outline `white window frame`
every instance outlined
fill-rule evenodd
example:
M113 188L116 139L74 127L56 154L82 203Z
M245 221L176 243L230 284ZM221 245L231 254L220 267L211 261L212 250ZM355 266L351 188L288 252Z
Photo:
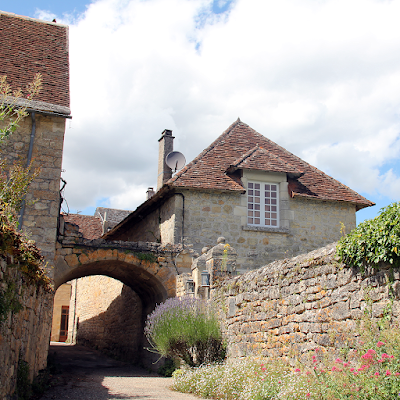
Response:
M274 228L280 228L279 190L279 183L273 182L267 182L252 180L248 180L247 185L247 204L246 217L248 226Z

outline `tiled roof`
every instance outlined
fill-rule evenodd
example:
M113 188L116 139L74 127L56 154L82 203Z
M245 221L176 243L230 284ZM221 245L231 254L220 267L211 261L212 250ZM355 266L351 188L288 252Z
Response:
M166 185L178 188L188 188L233 191L244 191L245 189L237 175L228 173L232 170L227 171L230 166L236 166L237 168L260 169L267 171L282 172L287 172L290 192L291 196L302 196L315 199L341 201L356 203L357 210L375 204L324 173L260 134L238 119L204 151L169 180ZM303 173L299 178L290 175L299 175Z
M0 11L0 75L7 75L7 80L13 89L21 88L23 90L33 79L36 73L41 73L43 79L42 90L32 104L32 108L36 106L43 109L48 108L46 104L57 106L55 112L69 114L70 99L69 94L69 58L68 35L68 26L38 20Z
M114 226L116 225L128 216L132 211L101 207L97 207L95 212L95 216L107 221L110 223L109 226Z
M100 238L103 230L102 225L100 218L94 216L90 216L77 214L63 214L64 221L75 224L79 227L79 232L83 233L83 237L90 240Z
M303 172L290 164L276 155L258 146L258 144L246 153L241 157L233 162L230 166L227 171L228 173L238 169L247 169L264 171L273 172L288 173L297 176L301 176Z

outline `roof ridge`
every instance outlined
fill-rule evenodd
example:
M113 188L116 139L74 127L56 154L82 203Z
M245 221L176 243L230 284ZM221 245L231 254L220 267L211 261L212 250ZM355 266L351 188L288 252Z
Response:
M5 15L9 17L17 18L33 22L47 24L55 26L65 27L69 28L69 26L67 25L55 22L42 20L40 19L34 18L27 16L21 15L14 13L0 10L0 15Z

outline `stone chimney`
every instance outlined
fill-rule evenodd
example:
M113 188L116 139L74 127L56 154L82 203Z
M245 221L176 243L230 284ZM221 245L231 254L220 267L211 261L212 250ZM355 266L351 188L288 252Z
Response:
M162 136L159 140L159 149L158 168L157 191L162 187L165 182L169 180L172 176L172 172L171 168L166 165L165 161L166 155L173 151L173 141L174 137L172 135L172 131L167 129L162 132Z

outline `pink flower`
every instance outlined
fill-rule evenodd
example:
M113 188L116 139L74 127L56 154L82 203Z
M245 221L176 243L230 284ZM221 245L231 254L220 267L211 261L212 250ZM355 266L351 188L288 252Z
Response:
M400 373L398 371L397 373L396 371L395 376L400 376Z
M337 363L342 363L343 361L339 358L338 358L334 361Z
M296 367L295 372L301 372L301 371L298 367L297 369Z
M333 371L333 372L338 370L338 368L334 366L333 366L331 370Z
M311 395L312 394L308 393L307 392L306 397L310 397Z
M386 376L390 376L391 374L390 370L387 370L385 374Z
M369 349L367 352L367 353L372 355L376 354L376 351L372 349Z
M379 359L378 362L381 363L385 361L384 359Z
M352 373L355 369L356 368L350 368L350 370Z
M383 353L382 355L382 359L389 358L390 358L388 354L387 353Z
M346 367L350 364L348 363L344 363L343 366Z
M385 344L381 341L379 341L378 340L377 345L378 348L384 345Z
M306 374L307 375L311 374L311 372L309 371L307 371Z
M374 376L375 374L375 376L379 376L379 372L375 372Z
M280 384L283 382L279 381L277 382Z

